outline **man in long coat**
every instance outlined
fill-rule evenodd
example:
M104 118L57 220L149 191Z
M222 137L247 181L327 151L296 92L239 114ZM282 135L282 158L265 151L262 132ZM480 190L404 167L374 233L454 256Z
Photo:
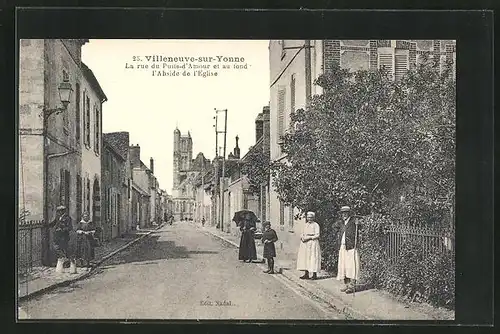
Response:
M343 223L340 230L338 243L340 246L338 264L338 271L337 280L344 280L345 285L341 290L342 292L349 293L353 293L355 288L355 282L359 279L360 265L360 261L357 244L359 237L358 225L355 217L353 217L350 207L344 205L341 209L341 214Z
M60 274L63 270L64 263L67 258L71 258L70 271L71 273L76 272L76 262L74 256L75 248L70 239L70 232L73 230L72 221L67 212L67 208L64 206L60 206L56 208L55 219L51 222L49 226L54 228L53 247L56 253L58 259L56 267L56 272Z
M302 231L301 240L297 257L297 270L304 271L304 275L299 278L304 279L317 279L317 272L319 272L321 268L321 253L319 241L320 233L320 229L319 224L314 221L315 217L315 212L307 212L306 217L306 222ZM310 272L312 273L312 277L308 277Z

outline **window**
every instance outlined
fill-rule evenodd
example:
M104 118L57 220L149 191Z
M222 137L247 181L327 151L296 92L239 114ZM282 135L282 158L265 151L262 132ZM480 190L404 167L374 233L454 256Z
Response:
M393 73L393 55L391 54L379 54L379 69L386 68L387 71L388 69L388 74L392 79Z
M95 136L94 151L98 154L99 154L100 134L100 114L98 106L96 104L95 109Z
M395 80L398 81L405 75L409 68L409 62L408 55L403 53L404 54L395 54Z
M284 120L285 112L285 98L286 90L281 88L278 92L278 105L277 122L278 128L277 126L278 143L282 143L282 139L280 137L284 135L285 125L285 118Z
M87 95L86 97L86 108L85 127L85 144L88 146L90 146L90 99Z
M70 173L68 170L62 169L60 171L60 188L59 199L60 205L64 205L68 211L69 213L69 207L70 201L69 203L70 193Z
M81 112L80 105L81 101L80 94L80 87L79 83L76 83L76 93L75 91L76 97L75 105L76 111L76 120L75 118L76 125L75 138L77 143L80 143L81 133Z
M68 131L69 125L68 110L64 110L66 111L62 112L63 118L63 122L64 132L66 135L70 132ZM69 81L69 74L67 70L63 70L63 81Z
M290 104L291 112L294 112L295 110L295 87L296 85L295 74L292 74L291 78L290 87Z
M89 213L90 213L90 181L91 180L87 179L86 196L86 212Z
M82 179L80 175L77 175L76 184L77 191L76 195L77 207L77 216L76 218L77 220L81 218L82 214L82 208L83 210L82 201Z
M285 206L284 204L280 199L279 204L280 211L279 214L279 225L284 225L284 216Z

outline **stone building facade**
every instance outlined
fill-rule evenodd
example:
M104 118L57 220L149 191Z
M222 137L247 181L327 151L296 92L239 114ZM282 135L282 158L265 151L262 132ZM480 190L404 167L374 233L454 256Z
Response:
M31 39L20 41L19 60L19 208L25 218L19 222L36 222L40 227L38 231L42 240L42 248L32 255L35 262L50 264L55 260L50 248L52 232L43 226L54 218L55 208L59 205L65 205L73 221L80 220L84 195L83 190L82 170L87 164L83 137L83 101L81 94L88 79L89 69L81 62L81 47L89 41L85 39ZM62 82L71 84L72 93L67 108L58 112L50 112L62 107L58 87ZM97 88L98 84L94 77L93 85L89 88L95 96L100 112L105 98L104 93ZM100 175L100 166L96 172Z
M147 227L151 225L151 180L150 176L151 172L149 168L140 160L140 146L137 144L129 147L132 175L132 187L134 191L132 199L132 208L134 220L134 223L141 228Z
M82 62L81 64L82 74L81 86L77 82L77 87L75 92L77 103L77 124L79 122L81 131L77 135L77 140L81 144L82 160L81 174L77 176L77 214L75 218L81 220L81 212L88 212L92 220L97 226L101 226L101 166L102 144L102 106L107 98L92 71Z
M131 223L132 177L129 155L129 132L104 133L103 138L102 169L102 184L103 192L102 219L104 236L106 240L120 236L129 232L133 227Z
M394 80L398 80L409 70L415 68L419 60L424 54L439 58L440 70L444 69L447 62L451 62L453 66L453 75L456 76L456 42L451 40L271 40L269 44L270 74L270 152L272 161L287 160L281 150L281 136L290 129L290 111L305 108L311 96L322 93L322 89L314 84L315 79L336 64L345 69L354 70L370 70L385 67ZM297 209L285 206L279 199L277 193L271 184L268 194L268 215L277 221L274 224L279 235L278 245L283 256L293 258L298 248L300 232L304 223L304 219L297 219Z

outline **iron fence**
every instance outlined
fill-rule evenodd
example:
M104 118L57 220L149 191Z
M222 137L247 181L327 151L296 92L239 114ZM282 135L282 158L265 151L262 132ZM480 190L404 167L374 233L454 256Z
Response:
M46 228L43 220L25 220L21 219L18 228L18 245L17 243L18 251L18 274L25 276L35 267L42 265L43 245L42 241L43 229Z
M426 226L412 225L389 225L386 229L387 242L386 244L387 256L391 259L397 259L401 252L403 243L408 242L415 242L421 245L422 253L424 257L433 252L443 252L450 251L454 252L455 248L455 234L453 229L449 228L430 227Z

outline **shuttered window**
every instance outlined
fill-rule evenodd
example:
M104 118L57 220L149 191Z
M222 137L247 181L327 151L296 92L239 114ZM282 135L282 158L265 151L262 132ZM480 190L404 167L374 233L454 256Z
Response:
M393 55L391 54L379 54L379 69L385 68L389 72L389 76L392 77L393 75Z
M85 126L85 141L86 145L90 146L90 104L90 100L88 96L86 98L86 107Z
M293 207L290 207L289 210L289 226L290 230L292 230L294 226L294 212Z
M295 87L296 85L295 74L292 74L291 78L290 87L290 106L291 112L294 112L295 110Z
M99 143L100 145L100 113L99 109L97 105L95 105L95 137L94 150L98 155L100 151Z
M90 181L88 178L86 181L87 185L86 190L86 212L89 213L90 213Z
M284 135L285 125L285 104L286 90L284 89L280 89L278 93L278 105L277 122L278 128L277 126L278 143L282 142L280 137Z
M398 81L405 75L409 68L409 62L408 55L404 54L396 54L395 57L395 80Z
M279 225L284 225L285 219L284 221L285 206L284 204L280 199L279 204L280 208L279 217Z
M80 175L77 175L76 184L76 191L77 191L76 195L77 215L76 219L78 220L81 219L82 213L82 179Z
M81 101L80 94L80 87L79 83L76 83L76 98L75 105L76 111L75 125L76 129L75 134L75 138L77 143L80 143L81 133L81 110L80 105Z

